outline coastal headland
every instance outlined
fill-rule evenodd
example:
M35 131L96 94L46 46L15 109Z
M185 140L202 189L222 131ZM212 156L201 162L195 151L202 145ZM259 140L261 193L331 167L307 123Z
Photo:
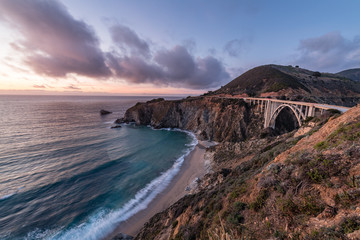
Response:
M250 70L218 90L209 92L201 96L172 101L159 100L139 103L127 110L120 122L134 122L140 125L150 125L155 128L179 128L193 132L200 140L217 142L220 144L204 149L196 148L182 171L173 182L171 187L155 200L148 209L129 222L128 228L117 229L132 234L136 239L360 239L360 108L358 104L360 97L360 83L335 74L318 73L296 67L272 65L267 65ZM344 113L332 108L302 120L301 125L291 128L287 128L295 118L290 105L279 112L274 127L264 128L264 117L258 105L245 102L241 97L271 98L290 101L300 101L352 107ZM212 172L198 179L197 190L185 195L184 190L197 170L191 169L202 161L204 153L211 164ZM156 212L140 229L141 224Z

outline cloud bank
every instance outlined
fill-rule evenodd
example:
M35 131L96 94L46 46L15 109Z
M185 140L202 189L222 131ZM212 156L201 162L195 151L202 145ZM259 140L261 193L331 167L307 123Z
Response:
M199 89L206 89L219 86L225 81L229 80L229 75L221 61L212 56L196 57L191 54L185 46L177 45L170 49L152 50L153 46L142 38L133 30L126 26L119 24L113 26L108 29L114 45L112 52L104 52L99 46L99 40L91 26L80 20L75 19L62 4L55 0L0 0L0 14L2 16L0 20L8 23L21 34L22 38L10 44L15 51L21 52L24 56L23 60L32 70L38 74L54 77L65 77L69 74L74 74L101 79L118 79L132 84L143 83L150 83L156 85L180 87Z
M91 27L84 22L75 19L70 15L65 7L56 1L37 0L33 1L25 0L1 0L0 15L22 34L23 39L11 44L14 49L22 51L25 55L25 61L36 73L56 77L64 77L68 73L78 73L76 74L92 77L105 77L110 76L111 72L105 63L105 59L103 54L99 47L98 40Z
M126 54L128 53L128 50L130 50L130 53L134 55L141 55L146 57L149 56L150 52L150 48L147 42L142 39L132 30L126 26L119 24L118 24L111 27L110 30L111 35L112 39L117 46Z
M184 46L178 45L170 49L165 49L157 51L151 56L151 60L134 55L126 56L120 56L115 52L107 54L109 66L114 70L114 74L119 78L126 79L131 83L152 83L156 85L180 87L195 89L199 89L216 87L220 85L225 81L229 79L229 75L221 62L212 56L208 56L204 58L199 57L195 59Z
M347 39L342 36L339 32L331 32L315 38L311 38L300 41L298 49L300 55L296 61L296 63L307 67L313 69L318 69L324 71L338 71L350 68L359 67L360 65L360 37L356 37L352 40Z

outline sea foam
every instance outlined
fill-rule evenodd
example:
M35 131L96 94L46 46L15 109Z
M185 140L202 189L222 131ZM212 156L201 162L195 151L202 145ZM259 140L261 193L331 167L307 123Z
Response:
M10 193L12 194L7 194L0 197L0 201L3 200L4 200L16 194L17 193Z

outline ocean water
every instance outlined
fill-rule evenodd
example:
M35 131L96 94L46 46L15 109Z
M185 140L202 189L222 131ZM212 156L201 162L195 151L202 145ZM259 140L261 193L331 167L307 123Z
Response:
M149 127L130 124L117 129L110 128L116 118L123 116L125 110L139 101L145 101L153 98L125 97L88 97L48 96L0 96L0 239L101 239L123 221L147 206L156 195L162 191L177 173L186 155L194 148L196 140L192 134L177 130L154 130ZM114 111L111 115L100 116L99 109Z

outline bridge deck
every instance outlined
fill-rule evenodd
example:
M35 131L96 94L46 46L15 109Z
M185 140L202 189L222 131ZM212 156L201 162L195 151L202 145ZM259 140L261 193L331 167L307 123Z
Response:
M250 101L250 104L254 104L257 105L260 112L264 113L264 128L270 127L271 128L275 128L276 120L278 116L282 111L283 109L288 107L295 115L298 126L301 126L303 121L310 117L314 117L318 114L323 114L324 110L333 109L339 110L341 112L345 112L351 108L341 106L324 104L316 103L303 102L282 100L277 99L265 98L241 97L231 96L221 97L222 98L231 98L242 99L246 101Z
M277 102L285 104L291 104L307 106L312 107L316 107L316 108L328 110L329 109L334 109L338 110L342 112L345 112L350 109L350 108L342 106L332 105L316 103L303 102L293 101L281 100L277 99L261 98L243 97L233 97L236 98L240 98L246 100L255 100L268 101Z

